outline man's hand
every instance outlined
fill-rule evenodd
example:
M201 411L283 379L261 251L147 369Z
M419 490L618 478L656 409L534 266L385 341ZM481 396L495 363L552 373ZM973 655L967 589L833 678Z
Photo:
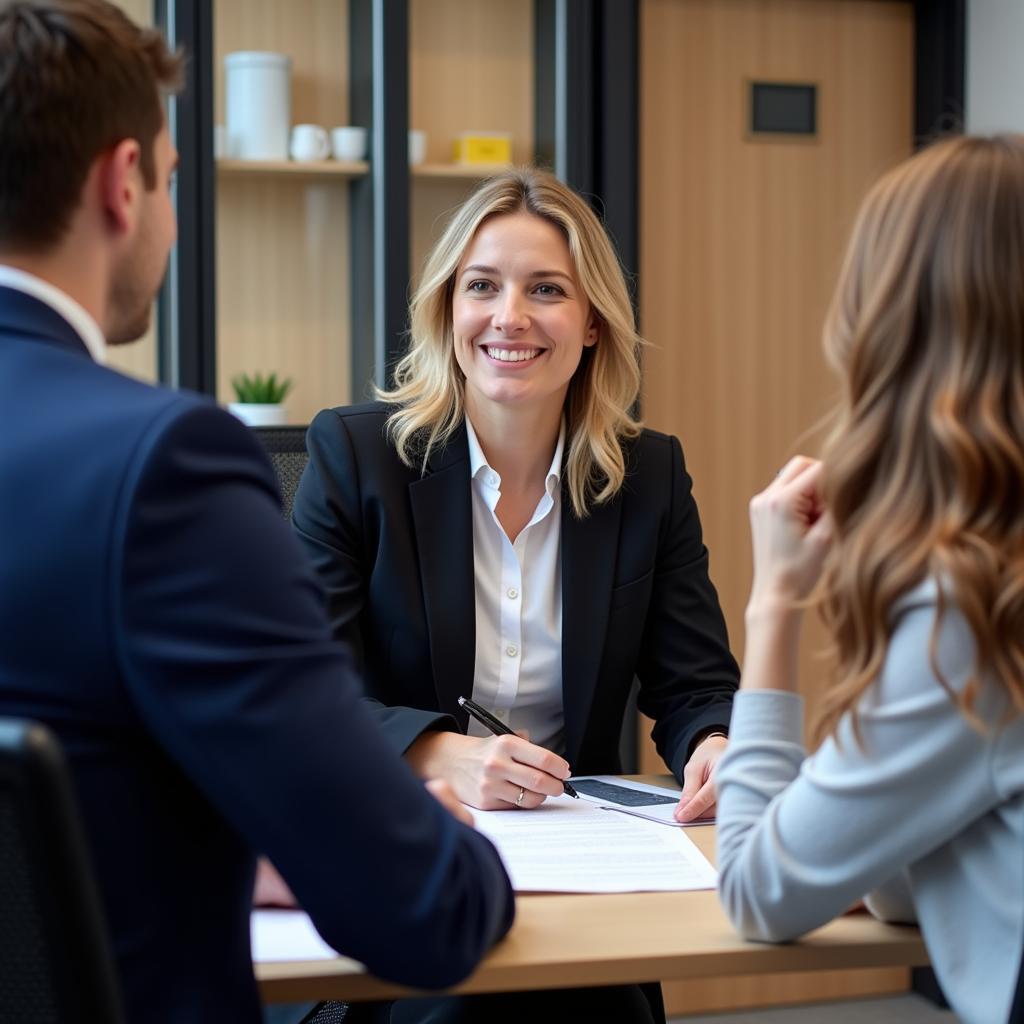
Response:
M691 822L714 815L717 798L714 781L714 769L728 745L727 737L712 734L698 744L685 767L683 775L684 785L680 800L674 812L675 819L680 822Z
M254 888L253 901L254 906L269 906L291 908L297 907L297 902L289 887L280 874L267 858L261 856L257 862L257 870Z
M432 779L425 782L426 789L451 815L464 824L472 827L474 823L473 816L464 804L459 801L449 784L441 779Z

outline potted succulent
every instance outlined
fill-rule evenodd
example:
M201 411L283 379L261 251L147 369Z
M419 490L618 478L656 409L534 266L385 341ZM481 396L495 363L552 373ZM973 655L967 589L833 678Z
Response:
M278 426L286 424L286 414L283 401L293 385L290 377L279 381L275 372L265 376L261 373L247 374L243 373L233 377L231 383L236 395L237 401L230 403L228 407L230 412L250 426Z

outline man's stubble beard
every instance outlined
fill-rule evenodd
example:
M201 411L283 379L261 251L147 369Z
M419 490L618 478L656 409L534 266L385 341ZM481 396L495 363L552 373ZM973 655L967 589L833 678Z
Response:
M108 306L107 343L111 345L127 344L138 340L148 331L152 317L152 308L166 269L167 257L164 257L162 270L158 273L149 265L154 261L153 244L148 224L144 219L134 245L113 270Z

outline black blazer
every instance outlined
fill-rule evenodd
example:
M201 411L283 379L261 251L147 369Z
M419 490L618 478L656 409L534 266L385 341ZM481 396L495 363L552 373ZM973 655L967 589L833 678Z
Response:
M468 444L464 427L430 459L426 472L404 466L383 432L389 407L379 403L321 411L306 435L310 459L295 497L293 521L327 591L329 617L336 636L353 645L371 698L380 702L379 717L398 748L404 751L424 730L468 724L456 698L472 693L475 653L473 538ZM580 521L563 491L561 536L563 594L562 659L566 757L576 774L620 771L618 749L624 710L635 675L640 680L639 709L656 721L652 735L665 762L678 777L698 735L709 728L727 728L738 675L715 590L708 577L708 557L678 440L646 429L628 448L628 475L618 496Z

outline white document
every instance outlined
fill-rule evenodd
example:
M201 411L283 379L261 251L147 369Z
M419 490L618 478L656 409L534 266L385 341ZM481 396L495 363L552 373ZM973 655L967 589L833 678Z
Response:
M306 912L298 910L267 909L254 911L251 915L251 940L252 958L254 962L329 960L336 959L339 955L320 937Z
M495 843L517 892L593 892L678 891L716 888L717 873L682 830L665 830L660 825L610 811L594 803L565 796L549 799L538 808L526 811L473 811L476 827Z
M713 818L706 818L696 822L680 823L674 819L673 814L682 790L659 787L614 776L599 775L574 777L569 780L582 798L597 803L604 807L676 827L690 827L715 823Z

